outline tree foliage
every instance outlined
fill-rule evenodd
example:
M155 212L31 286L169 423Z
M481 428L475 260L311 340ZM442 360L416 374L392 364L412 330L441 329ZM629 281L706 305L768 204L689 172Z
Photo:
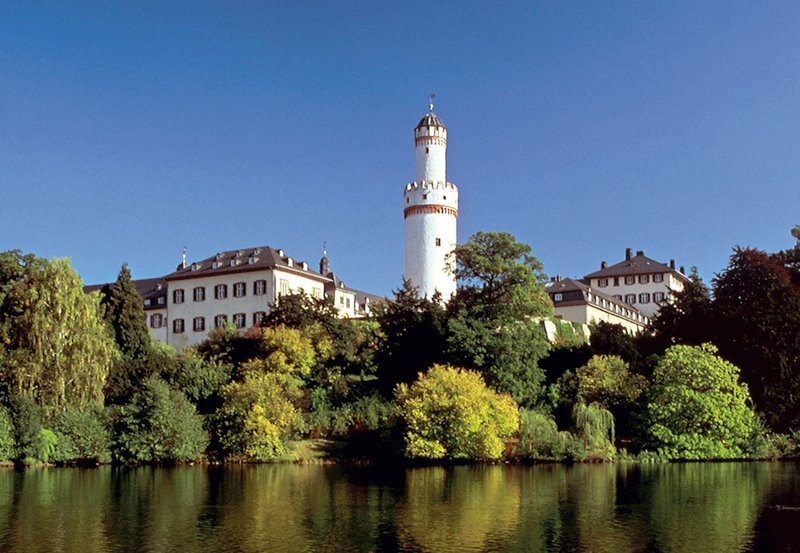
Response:
M595 355L583 366L577 369L576 374L577 387L576 392L577 399L587 404L596 404L606 409L631 405L637 400L646 387L648 381L642 376L631 372L627 363L618 356Z
M147 326L142 300L134 285L128 265L123 263L116 281L111 287L104 288L102 302L105 307L105 318L112 330L117 345L123 356L128 359L143 359L149 354L151 341Z
M681 459L737 458L748 454L748 442L759 429L755 413L750 405L748 386L739 382L739 369L717 355L718 349L709 343L698 346L675 345L667 349L662 359L655 368L653 384L647 407L647 416L650 435L659 452L668 458Z
M482 377L477 372L435 364L426 374L421 374L416 382L411 385L399 384L396 393L399 413L406 426L405 440L407 457L435 459L496 459L502 457L505 441L518 430L519 422L516 404L510 396L492 391L486 385Z
M774 430L783 431L800 427L800 273L790 265L790 253L772 254L753 249L737 248L731 257L728 267L714 279L714 315L718 325L716 342L725 357L742 368L742 378L750 385L757 408L765 413L767 421Z
M394 291L394 301L380 303L375 310L375 316L380 328L376 356L380 390L389 397L398 383L412 383L419 373L424 371L436 363L445 362L447 345L445 310L439 301L420 297L417 289L408 280L403 279L401 288Z
M672 300L661 305L657 314L652 320L648 331L653 335L656 352L660 353L668 347L675 344L697 345L714 339L714 319L712 311L712 302L709 290L699 275L696 267L692 267L689 281L681 291L675 292Z
M208 436L203 427L203 421L184 394L171 388L159 377L153 376L145 381L142 388L134 394L130 403L117 408L115 419L115 442L114 454L119 460L129 462L157 462L188 461L200 459L208 443Z
M108 336L100 316L99 294L84 294L80 279L70 266L68 260L57 259L50 262L38 263L29 266L25 276L16 282L6 296L3 313L7 331L8 354L5 362L3 378L14 393L30 395L41 407L46 421L65 408L72 406L82 408L103 403L103 387L110 368L118 354L113 342Z
M546 355L549 345L544 331L537 319L552 315L552 304L543 286L546 279L539 261L530 254L530 246L519 243L509 233L487 233L479 232L454 250L455 273L461 285L455 296L447 306L449 358L454 362L480 371L491 385L510 394L523 405L531 405L537 402L542 392L543 373L537 363Z

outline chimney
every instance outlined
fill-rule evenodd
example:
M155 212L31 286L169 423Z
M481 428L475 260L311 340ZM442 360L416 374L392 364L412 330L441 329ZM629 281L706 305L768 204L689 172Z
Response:
M674 270L675 268L675 261L674 259L670 259L669 262L669 267Z
M632 257L632 249L630 248L626 248L625 253L625 260L627 261L631 259Z
M680 273L685 275L685 271L684 266L681 266L679 270Z
M607 263L604 259L602 262L601 260L600 268L603 269L607 268Z
M637 256L644 256L645 253L644 250L641 250L637 251Z
M556 275L555 278L556 282L560 282L561 280L561 275Z

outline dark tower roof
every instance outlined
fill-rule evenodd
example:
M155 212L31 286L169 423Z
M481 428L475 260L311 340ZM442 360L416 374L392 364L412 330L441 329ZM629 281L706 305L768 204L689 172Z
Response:
M440 119L433 111L429 111L420 121L415 128L415 130L425 127L434 126L438 126L446 129L445 125L444 125Z

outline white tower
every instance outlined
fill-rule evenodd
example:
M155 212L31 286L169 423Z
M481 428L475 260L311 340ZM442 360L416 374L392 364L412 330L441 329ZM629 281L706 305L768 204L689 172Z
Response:
M458 188L446 180L446 152L447 130L439 118L433 113L432 97L428 112L420 121L414 130L416 158L416 180L404 188L405 246L405 277L418 288L421 296L429 298L437 291L441 293L443 299L447 300L456 292L456 279L449 266L450 255L457 242Z

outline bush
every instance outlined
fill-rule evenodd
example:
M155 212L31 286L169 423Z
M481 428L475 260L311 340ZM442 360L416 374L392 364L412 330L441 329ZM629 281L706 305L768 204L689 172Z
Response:
M394 404L385 400L377 394L360 398L352 402L343 405L332 412L332 421L331 434L337 436L345 436L355 432L368 431L374 431L384 428L387 422L394 413Z
M4 407L0 407L0 461L9 461L14 459L16 451L14 435L14 427L8 410Z
M14 459L27 463L42 461L46 461L46 447L42 440L42 430L41 409L32 398L26 395L19 394L11 397L10 404L10 414L14 430L14 440L16 445Z
M285 453L285 441L292 433L302 430L303 422L300 413L294 406L294 401L298 400L300 392L291 376L283 373L272 373L260 374L251 370L247 372L244 381L230 383L222 389L223 405L214 419L214 424L217 434L222 455L229 458L237 459L270 460Z
M710 343L699 346L676 345L668 348L654 370L652 392L647 408L649 431L653 443L661 454L670 459L713 459L736 458L759 453L755 450L763 446L759 439L760 430L759 422L750 404L751 400L747 386L738 382L739 368L716 355L718 349Z
M405 454L410 457L437 459L441 458L458 459L496 459L502 456L506 441L518 430L519 424L517 405L509 395L497 393L487 387L482 377L476 372L440 365L435 365L410 386L399 384L395 392L399 413L406 426L405 439Z
M528 410L521 410L520 415L519 441L517 451L518 455L531 459L542 460L561 460L565 458L567 442L572 437L566 432L559 432L556 424L552 417L536 411Z
M203 428L202 419L183 393L170 388L164 381L157 377L151 377L145 381L143 388L135 393L130 403L119 407L115 416L116 440L114 456L123 461L156 462L185 461L199 459L207 445L208 437Z
M76 408L68 408L56 418L53 429L57 440L51 459L52 461L68 463L85 461L106 462L110 461L110 454L111 438L109 429L102 412L96 409L89 408L81 410Z

